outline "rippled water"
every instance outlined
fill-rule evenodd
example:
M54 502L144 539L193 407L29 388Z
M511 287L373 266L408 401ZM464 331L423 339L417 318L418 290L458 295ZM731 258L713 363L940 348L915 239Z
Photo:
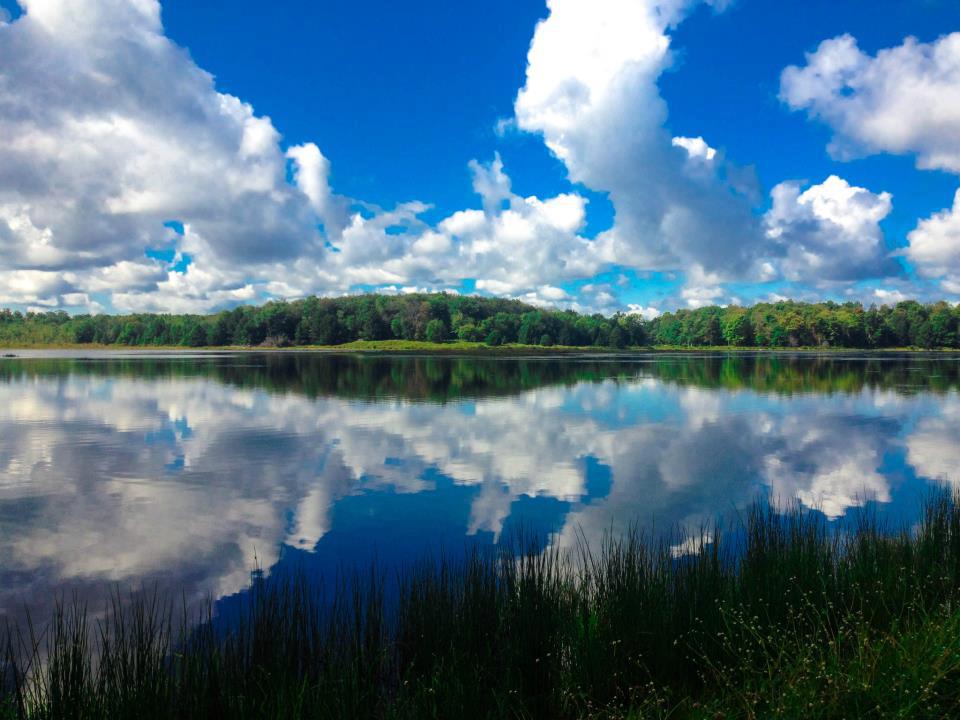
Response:
M422 556L428 548L456 550L466 542L491 543L522 523L563 544L637 523L646 527L695 529L765 493L780 501L797 500L837 519L868 503L898 522L911 522L920 497L934 482L960 483L960 355L783 355L490 358L369 357L291 353L188 355L89 354L84 358L51 352L0 361L0 617L29 609L42 616L59 593L68 592L101 604L111 588L157 583L195 598L228 596L244 589L252 568L301 563L329 572L376 557L385 566Z

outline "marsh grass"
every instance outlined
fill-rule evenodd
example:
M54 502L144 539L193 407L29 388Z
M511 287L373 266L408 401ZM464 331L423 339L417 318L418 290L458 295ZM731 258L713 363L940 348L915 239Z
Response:
M695 553L677 558L673 542L654 540L638 531L570 551L547 548L522 534L498 549L424 559L390 577L376 569L325 586L302 572L255 579L236 618L216 618L210 608L196 618L157 593L115 598L95 619L79 601L63 603L42 631L30 623L6 629L0 673L3 684L0 718L610 718L762 718L957 717L960 706L960 503L944 491L926 499L921 523L910 529L889 528L868 512L838 530L816 513L798 508L782 513L757 503L732 528L711 528L712 543L694 543Z

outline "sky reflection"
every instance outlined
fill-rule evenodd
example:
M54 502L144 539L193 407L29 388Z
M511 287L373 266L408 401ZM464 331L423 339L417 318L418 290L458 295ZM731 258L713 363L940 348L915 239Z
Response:
M908 515L930 482L960 483L960 403L954 381L957 359L884 360L879 380L866 364L836 358L818 369L810 358L791 361L800 380L795 388L784 388L783 368L746 365L708 369L698 357L659 362L376 359L307 357L284 360L254 355L212 358L58 362L19 360L0 365L0 616L28 608L42 615L67 587L96 605L114 583L124 587L155 582L197 599L241 592L255 563L268 570L288 561L309 562L324 570L366 561L374 553L386 563L408 561L441 544L490 543L521 523L567 544L634 524L697 531L721 514L743 507L763 491L779 503L800 502L836 519L871 500L886 511ZM948 377L948 384L903 383L919 362L930 364L925 377Z

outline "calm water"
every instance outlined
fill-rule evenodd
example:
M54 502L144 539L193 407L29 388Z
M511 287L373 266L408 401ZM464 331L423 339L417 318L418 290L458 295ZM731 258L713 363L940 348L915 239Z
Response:
M29 609L41 617L63 591L101 604L111 588L156 583L194 597L224 598L243 590L256 564L268 570L296 563L327 571L376 558L383 566L408 561L439 545L455 551L469 542L491 544L522 523L563 544L631 525L696 528L753 500L759 493L816 507L835 520L868 503L897 522L912 522L920 496L935 482L960 483L960 356L787 355L582 357L562 359L376 358L306 354L132 355L32 353L30 357L0 360L0 617Z

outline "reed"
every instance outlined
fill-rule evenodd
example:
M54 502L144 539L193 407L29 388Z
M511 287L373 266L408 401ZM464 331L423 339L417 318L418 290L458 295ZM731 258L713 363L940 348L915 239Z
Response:
M428 558L389 577L377 569L325 583L302 572L255 578L237 617L217 618L209 605L198 618L157 593L119 596L96 618L77 600L59 605L52 620L40 629L30 622L1 632L0 719L131 718L714 718L955 717L960 707L960 499L943 490L925 499L921 523L910 529L890 528L868 513L837 529L817 513L796 507L782 513L760 502L729 527L710 529L711 543L693 543L695 553L676 557L676 539L660 540L636 531L570 552L544 546L522 534L497 548Z

